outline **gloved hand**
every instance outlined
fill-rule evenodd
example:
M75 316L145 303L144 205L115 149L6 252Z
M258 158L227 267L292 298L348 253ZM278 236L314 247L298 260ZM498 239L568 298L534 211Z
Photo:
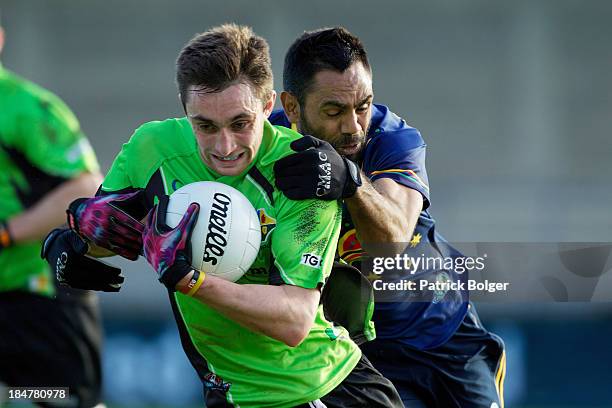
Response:
M13 239L11 235L6 222L2 221L0 221L0 252L4 249L10 247L14 244Z
M361 184L360 170L354 162L342 156L327 142L308 135L291 143L291 148L298 152L278 160L274 165L274 169L276 181L276 185L288 198L296 200L311 198L317 198L327 200L333 200L352 197Z
M120 269L93 258L86 256L88 246L74 231L67 229L54 229L45 239L41 252L41 258L46 259L59 282L72 288L113 292L118 292L124 280Z
M166 223L166 215L169 197L164 195L155 207L148 214L143 233L143 255L158 274L159 281L172 291L176 291L176 285L181 279L192 271L189 240L199 212L199 205L192 202L176 228L172 229Z
M139 190L135 192L124 194L112 194L90 198L80 198L72 202L67 210L69 227L87 241L95 245L109 250L130 260L136 260L141 252L142 248L142 233L144 226L138 220L145 215L144 190Z

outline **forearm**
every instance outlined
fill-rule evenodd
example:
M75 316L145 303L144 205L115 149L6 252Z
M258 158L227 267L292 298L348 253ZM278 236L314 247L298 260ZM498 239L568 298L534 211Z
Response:
M356 229L357 235L361 243L397 243L410 241L420 210L406 213L406 209L401 207L380 191L362 174L363 185L358 188L356 193L353 197L344 199Z
M242 285L227 281L211 275L207 275L203 284L194 295L195 298L248 329L283 342L292 347L297 346L309 332L314 321L320 294L318 289L307 289L286 285L278 286L250 284ZM191 277L190 273L177 284L178 289L185 288Z
M48 193L38 202L30 208L18 215L12 218L7 222L13 241L17 243L42 239L50 230L63 224L66 220L66 209L71 201L79 197L88 196L92 196L101 182L102 178L100 174L96 173L84 173L63 183Z

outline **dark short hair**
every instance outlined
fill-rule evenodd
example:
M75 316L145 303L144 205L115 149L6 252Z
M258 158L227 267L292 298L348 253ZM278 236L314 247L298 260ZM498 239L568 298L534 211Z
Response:
M268 44L265 39L254 34L250 27L233 24L224 24L197 35L184 46L177 59L176 66L176 80L183 104L187 101L187 91L190 86L198 86L202 92L220 92L232 85L243 82L251 86L256 96L263 100L269 96L273 88L273 77Z
M283 76L283 84L284 90L296 96L300 104L304 103L306 94L313 81L315 75L322 70L332 70L342 73L355 62L361 62L366 69L371 72L366 51L360 39L341 26L332 28L324 28L312 31L306 32L296 39L287 52L284 63Z

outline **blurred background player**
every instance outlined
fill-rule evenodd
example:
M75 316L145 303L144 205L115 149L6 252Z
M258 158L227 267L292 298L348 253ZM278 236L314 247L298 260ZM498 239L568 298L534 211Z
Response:
M101 180L95 156L74 115L61 100L49 92L19 77L0 66L0 333L0 382L10 386L68 387L72 401L70 406L91 407L100 403L101 379L100 351L101 333L97 298L93 293L55 287L55 277L51 275L49 266L40 258L41 242L49 230L64 223L66 206L77 197L94 193ZM0 51L4 43L4 32L0 27Z
M282 110L275 111L270 118L271 123L291 127L306 135L312 135L324 141L307 136L291 144L297 153L277 162L275 168L277 186L292 199L300 199L317 197L331 200L343 198L345 206L338 250L339 257L358 267L369 249L378 250L385 244L409 242L408 254L443 257L460 255L435 231L435 223L427 210L430 205L429 187L425 165L425 144L418 130L409 126L385 106L373 103L372 72L364 47L358 38L341 27L306 32L293 43L286 54L283 75ZM362 345L362 349L375 366L395 384L406 406L449 407L503 407L504 346L502 340L483 327L474 308L459 293L447 292L442 299L415 302L408 297L412 293L398 291L394 299L376 302L373 319L376 325L377 339ZM420 271L420 275L429 279L452 278L447 271ZM413 278L406 274L399 278ZM330 183L320 183L327 178Z
M92 244L135 258L141 252L158 274L159 281L166 286L185 352L202 381L208 407L399 407L403 405L392 384L371 366L344 329L326 320L319 304L320 289L332 266L340 224L340 209L336 201L292 201L273 187L273 165L276 160L292 152L288 144L301 136L285 127L272 127L266 119L273 109L275 98L268 44L248 27L227 24L197 35L181 50L177 62L177 83L186 116L143 124L122 148L105 179L98 197L70 204L71 230L53 231L46 240L44 253L53 267L66 251L69 261L59 272L68 282L106 274L72 268L85 252L76 233ZM247 273L236 283L192 269L186 245L197 215L197 204L192 204L178 226L172 229L165 224L167 197L182 185L204 180L223 182L241 191L260 212L275 220L275 227L268 231L256 260ZM118 209L117 204L143 195L145 209L150 210L144 229L136 222L125 219L126 211L139 220L144 212L140 209ZM318 261L313 264L304 261L305 255ZM110 219L121 220L117 223L105 224ZM134 233L134 239L121 240Z

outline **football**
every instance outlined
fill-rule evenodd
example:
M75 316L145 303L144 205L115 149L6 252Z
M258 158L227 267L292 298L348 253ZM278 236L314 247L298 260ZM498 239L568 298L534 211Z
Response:
M200 207L199 215L191 236L191 243L192 266L201 271L234 282L241 278L251 266L255 259L259 250L261 241L261 231L257 212L245 196L234 188L218 182L203 181L189 184L178 189L170 197L166 217L167 224L173 228L177 226L190 203L197 202Z

